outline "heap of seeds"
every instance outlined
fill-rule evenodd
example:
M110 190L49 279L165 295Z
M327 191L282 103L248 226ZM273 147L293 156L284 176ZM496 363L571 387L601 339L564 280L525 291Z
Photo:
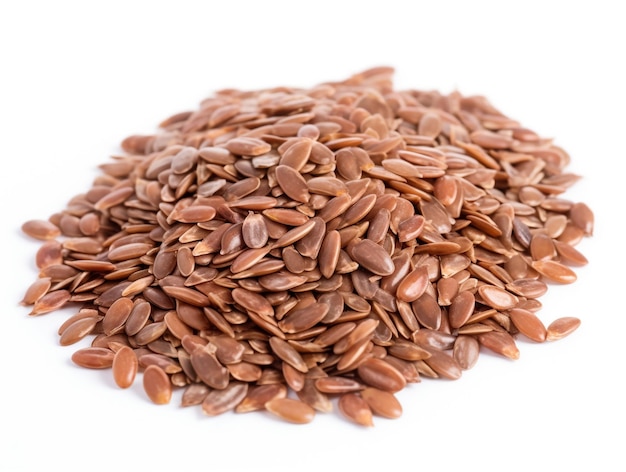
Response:
M593 214L587 206L560 197L580 177L563 171L569 161L567 152L499 112L483 97L392 89L392 69L380 66L340 82L322 84L308 90L283 87L257 91L224 90L201 102L198 110L176 114L162 122L155 136L131 136L122 142L123 153L104 165L90 189L47 220L32 220L23 225L24 233L46 241L36 255L39 277L22 299L35 316L78 303L78 311L59 328L60 343L68 346L91 334L91 346L80 349L71 357L78 366L111 369L119 387L128 388L140 371L147 397L157 404L170 403L173 388L183 388L182 406L200 405L207 415L264 410L295 423L311 422L316 412L330 412L335 397L341 414L359 424L371 426L373 415L395 418L403 411L393 393L424 377L455 379L474 365L482 348L514 360L520 355L515 339L519 334L535 342L558 339L574 331L581 321L571 317L558 318L546 327L536 314L549 283L571 283L577 278L571 267L588 263L574 246L593 231Z

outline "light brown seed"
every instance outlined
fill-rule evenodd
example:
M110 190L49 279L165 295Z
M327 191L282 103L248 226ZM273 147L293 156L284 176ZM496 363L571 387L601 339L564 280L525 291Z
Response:
M74 344L82 339L89 334L93 332L99 320L97 317L87 317L75 321L64 329L60 337L60 345L65 346Z
M21 230L27 235L33 238L41 240L49 240L60 236L61 232L59 228L51 222L44 220L29 220L22 225Z
M576 274L573 270L558 262L549 260L547 261L533 261L531 265L533 269L534 269L549 280L558 283L567 284L575 282L577 278Z
M573 332L579 327L581 323L580 319L573 317L563 317L555 320L548 325L547 330L546 340L551 341L557 340L567 336Z
M310 200L311 196L307 187L307 184L301 173L293 167L286 165L280 165L275 168L277 182L285 194L294 200L302 203L306 203Z
M191 363L199 378L207 385L212 388L221 390L227 387L229 380L229 372L218 360L215 354L206 348L195 349L191 354Z
M450 325L453 328L459 328L466 323L474 312L475 306L475 298L472 292L466 291L462 291L452 299L448 313Z
M503 289L493 285L481 285L478 289L481 299L489 306L498 310L506 310L514 307L519 301L517 297L509 292Z
M377 275L385 276L390 275L394 272L395 267L391 258L383 247L367 239L364 239L353 246L351 256L357 262L364 268Z
M112 364L112 372L115 383L121 388L129 388L133 383L138 370L138 361L135 353L132 348L123 345L115 354Z
M114 357L114 352L109 349L100 347L88 347L77 350L72 356L72 361L81 367L93 369L99 369L110 368L112 365Z
M321 273L324 277L329 278L333 275L336 269L339 258L341 247L341 237L339 231L334 230L327 233L320 245L318 261Z
M248 384L243 382L230 382L228 386L222 390L210 390L202 402L202 409L204 413L209 416L215 416L234 409L246 396L248 388Z
M338 403L339 411L348 419L362 426L373 426L372 412L367 402L359 395L352 393L347 393L340 396Z
M378 389L371 387L367 387L360 392L360 395L370 408L373 414L386 418L394 419L400 417L402 414L402 408L400 403L394 395L387 391Z
M471 369L476 363L478 359L480 349L480 345L475 337L466 335L459 335L454 342L453 353L453 357L461 368L461 369L466 370Z
M33 305L46 294L52 285L50 277L42 277L33 282L26 291L22 300L20 304L27 305Z
M359 376L363 382L372 387L393 393L402 390L406 385L406 379L399 371L383 360L374 358L371 358L366 360L358 366L357 370Z
M537 342L542 342L546 340L547 333L545 327L541 321L533 312L519 308L515 308L509 311L509 315L511 320L517 329L524 335L530 339Z
M172 396L172 385L168 375L159 367L155 365L150 365L145 370L143 374L143 384L144 390L150 400L154 403L160 405L169 403Z
M425 291L429 282L429 274L427 266L419 266L403 278L397 288L396 295L398 299L407 302L412 302L418 299Z
M106 335L111 335L119 332L124 329L124 326L129 317L134 306L133 301L129 298L123 297L115 301L109 308L102 321L102 329Z
M481 345L494 352L514 360L518 359L520 354L519 350L516 345L514 340L511 335L505 332L497 331L492 331L484 333L478 335L478 340Z
M268 241L269 235L263 216L259 214L250 213L245 219L242 225L241 230L243 240L249 248L256 248L256 249L264 247Z
M276 336L274 336L269 338L269 343L272 350L279 358L289 364L297 370L303 373L308 373L308 366L299 353L287 342Z
M275 398L265 403L264 405L266 410L280 418L286 421L297 424L304 424L309 423L314 419L315 411L312 407L301 401L290 398Z
M260 410L265 408L265 404L272 400L279 398L285 398L287 395L287 388L282 384L269 384L249 388L246 397L235 408L235 413L242 413Z
M66 305L69 301L71 296L70 291L62 289L62 290L51 291L36 300L30 313L29 314L34 316L49 313L59 309Z

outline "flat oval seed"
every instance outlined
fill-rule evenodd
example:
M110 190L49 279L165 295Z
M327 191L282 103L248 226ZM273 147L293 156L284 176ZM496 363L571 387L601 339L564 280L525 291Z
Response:
M478 288L478 292L483 301L489 306L498 310L506 310L514 307L519 301L517 297L509 292L493 285L482 285Z
M134 306L133 301L129 298L118 298L109 308L102 321L102 327L105 334L110 335L114 334L123 330L126 322L129 317Z
M368 385L389 392L396 392L402 390L406 385L406 380L400 372L388 363L383 360L374 358L370 358L359 365L357 369L359 377Z
M57 226L50 222L45 220L29 220L22 225L21 229L26 235L39 240L48 240L53 239L61 235L61 231Z
M155 365L149 365L145 370L143 374L143 387L149 399L154 403L160 405L169 403L172 396L172 385L168 376L163 369Z
M547 331L546 340L551 341L561 339L567 336L573 332L579 327L581 323L580 319L573 317L563 317L555 320L548 325Z
M530 339L537 342L542 342L546 340L547 332L545 327L541 321L533 312L519 308L515 308L509 311L509 317L517 329L524 335Z
M63 332L60 337L60 344L63 346L71 345L79 341L92 332L100 319L96 317L89 317L80 319L69 325Z
M359 395L352 393L348 393L343 395L339 398L338 405L339 411L348 419L362 426L373 426L372 412L367 402Z
M112 365L114 357L114 352L107 348L95 347L89 347L87 348L80 349L72 355L72 361L76 364L84 368L99 369L110 368Z
M459 328L465 324L474 312L475 306L475 296L469 291L462 291L452 299L449 309L448 314L450 326L453 328Z
M360 392L361 396L368 405L374 414L386 418L394 419L400 417L402 414L402 408L400 403L392 393L371 387L368 387Z
M392 259L383 247L365 238L353 247L351 257L364 268L377 275L385 276L390 275L394 272L395 267Z
M301 401L289 398L276 398L267 402L265 405L266 410L284 420L296 424L304 424L309 423L314 419L315 411L312 407Z
M399 284L395 295L401 300L407 302L412 302L418 299L425 291L429 282L429 274L427 266L421 266L416 268L405 277Z
M243 382L230 382L228 386L222 390L212 390L207 394L202 403L202 409L204 413L209 416L215 416L234 409L246 396L248 388L248 384Z
M138 368L138 362L137 357L133 349L127 346L122 346L115 354L112 365L112 372L115 383L121 388L128 388L133 384Z

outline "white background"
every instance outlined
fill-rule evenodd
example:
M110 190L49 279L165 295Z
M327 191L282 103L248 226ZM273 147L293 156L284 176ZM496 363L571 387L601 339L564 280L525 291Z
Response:
M0 470L232 470L484 470L569 470L624 471L624 422L624 242L623 234L626 108L624 60L626 37L617 1L571 2L402 1L198 2L176 1L41 2L2 2L0 9L0 101L2 241L0 332ZM181 409L178 396L167 407L150 404L138 383L128 391L118 390L107 372L78 369L69 360L75 347L59 347L56 332L69 310L32 319L18 302L36 275L34 255L40 244L21 235L19 227L26 219L45 218L62 208L71 197L88 189L99 165L118 150L118 143L129 134L150 133L165 116L193 108L213 91L227 87L250 89L282 85L309 87L323 81L338 80L377 64L396 68L396 87L487 95L500 110L566 148L573 158L569 170L585 177L565 197L590 204L596 215L595 235L578 246L590 261L573 285L551 287L539 316L547 323L560 316L579 316L584 323L574 335L559 342L539 345L520 341L521 357L516 363L485 354L458 382L424 380L399 394L405 414L395 421L376 419L376 428L360 429L334 414L320 415L306 426L287 425L261 414L204 417L199 408Z

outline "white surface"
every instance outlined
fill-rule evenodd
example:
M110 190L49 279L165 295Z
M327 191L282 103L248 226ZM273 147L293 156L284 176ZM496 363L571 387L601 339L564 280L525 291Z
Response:
M623 49L626 39L617 2L489 2L327 1L305 2L2 2L0 9L0 128L2 148L3 267L1 309L0 471L29 470L265 470L457 470L461 467L483 470L624 470L624 367L623 244L625 84ZM76 347L59 347L56 331L68 312L32 319L18 303L25 289L35 279L34 254L40 244L22 236L18 228L26 219L45 218L63 208L69 198L88 189L98 164L105 162L126 135L153 131L158 122L173 113L192 108L214 91L228 86L247 89L281 85L312 86L321 81L336 80L377 64L396 67L396 87L484 94L504 112L563 146L573 156L570 170L585 176L566 196L587 202L596 213L596 233L578 247L591 261L574 285L551 287L540 315L545 322L564 315L580 316L584 324L573 336L554 344L521 343L521 359L513 363L487 354L459 382L425 381L400 393L405 415L397 421L377 420L374 429L361 429L330 413L303 427L284 424L260 414L203 417L199 408L180 409L177 396L170 406L150 405L138 384L128 391L117 390L108 371L98 372L75 368L69 358Z

